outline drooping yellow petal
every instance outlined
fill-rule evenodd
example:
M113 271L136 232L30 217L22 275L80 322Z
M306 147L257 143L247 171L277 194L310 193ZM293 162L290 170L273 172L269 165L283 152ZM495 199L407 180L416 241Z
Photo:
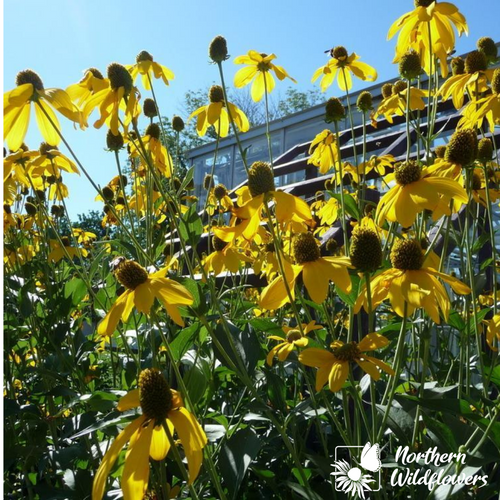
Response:
M329 387L332 392L337 392L341 390L343 385L347 379L349 374L349 362L335 362L332 366L329 376Z
M122 448L140 428L146 418L142 416L132 422L120 432L104 456L100 465L94 477L92 492L92 500L101 500L104 494L105 487L107 478Z
M370 333L364 337L358 345L359 351L364 352L369 351L381 348L387 346L389 342L387 338L379 334L375 333Z
M164 430L163 425L158 425L160 426L155 426L152 435L150 450L150 455L152 459L159 461L164 459L167 455L169 451L170 447L170 442ZM173 425L167 418L166 422L169 428L171 436L173 434Z
M154 425L154 421L150 421L148 425L139 429L137 437L134 442L129 445L129 449L126 458L121 480L121 486L123 493L124 500L136 500L143 499L147 489L148 485L150 471L149 460L149 455Z
M120 399L117 406L117 410L122 412L130 409L135 408L140 406L140 400L139 389L135 389L130 391L124 396Z
M203 430L192 414L184 408L179 408L178 410L169 412L168 418L172 421L184 449L188 463L189 473L189 479L188 483L192 484L198 475L202 464L203 456L203 449L207 442L206 436Z
M41 101L38 101L35 105L36 119L40 132L48 144L52 146L57 146L61 140L57 130L60 130L59 122L55 114L49 106Z

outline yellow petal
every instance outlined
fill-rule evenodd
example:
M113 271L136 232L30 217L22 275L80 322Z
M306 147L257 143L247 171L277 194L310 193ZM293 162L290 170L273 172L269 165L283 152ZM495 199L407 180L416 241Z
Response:
M159 461L164 459L167 455L170 448L170 442L168 438L162 425L154 427L153 431L150 449L150 455L152 459ZM170 434L173 435L173 426L167 418L166 422L170 430Z
M94 477L92 492L92 500L101 500L104 494L105 487L107 478L123 446L129 441L133 434L137 432L144 421L146 417L139 417L122 430L116 438L104 456L100 465Z
M120 399L117 406L117 410L122 412L140 406L140 402L139 389L135 389L130 391L124 396Z
M121 480L121 486L123 493L124 500L136 500L143 499L147 489L150 471L149 460L149 455L154 423L152 420L147 427L140 427L137 437L133 444L129 445L129 449L126 458Z
M60 130L59 122L55 114L49 106L45 103L38 101L35 105L36 118L39 130L47 143L52 146L57 146L61 140L57 130Z
M189 484L192 484L198 475L202 464L203 456L202 450L208 441L203 430L192 414L184 408L179 408L179 410L169 412L168 418L172 421L176 430L185 452L188 463L189 473Z

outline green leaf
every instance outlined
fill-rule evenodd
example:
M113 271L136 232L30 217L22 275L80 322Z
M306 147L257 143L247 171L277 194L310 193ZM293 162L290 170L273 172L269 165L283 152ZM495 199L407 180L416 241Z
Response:
M427 429L427 433L436 443L443 450L447 452L458 452L458 447L454 435L450 428L439 421L436 418L427 416L424 412L422 416Z
M64 290L64 294L65 298L72 297L72 305L77 305L80 303L87 293L87 289L85 283L82 279L78 278L74 278L65 283Z
M463 319L457 311L453 310L452 310L449 316L448 323L451 326L455 328L460 331L464 330L466 325Z
M203 226L202 221L197 211L196 204L193 204L186 213L185 213L180 221L179 228L180 237L189 242L193 249L195 249L199 241L199 239L203 231Z
M346 212L354 218L354 219L359 220L361 219L357 204L353 197L349 193L344 193L343 197L344 199L344 203ZM341 206L341 194L332 192L333 191L328 191L328 193L331 197L336 199Z
M388 417L387 424L397 437L401 444L411 444L412 435L414 424L414 418L404 410L393 406L390 408ZM379 412L384 416L387 406L378 404L377 404L376 407Z
M359 276L355 274L356 275L351 275L352 285L351 293L347 294L338 287L336 287L336 292L343 302L350 306L355 306L356 301L359 296L362 285L365 282Z
M489 366L484 366L484 372L490 380L492 382L500 388L500 365L496 365L493 369Z
M214 342L214 353L217 359L225 366L232 368L229 364L226 358L230 357L238 368L239 364L235 358L237 356L241 359L248 373L251 375L254 371L258 361L264 357L260 343L254 331L248 329L242 330L226 320L230 338L223 325L219 323L214 332L214 337L221 345L226 355L220 351L219 347Z
M229 439L225 443L221 451L219 462L224 481L229 491L229 498L234 500L237 496L239 490L248 468L252 461L256 458L264 443L252 428L248 427L238 431Z
M209 363L207 361L194 351L188 351L182 359L183 364L189 365L190 367L183 377L190 399L193 404L197 404L203 397L208 386L208 381L211 380L211 371Z
M202 285L196 281L190 278L175 279L189 290L188 291L192 294L194 301L190 307L200 316L205 315L208 309L207 301L203 292Z
M181 187L179 191L181 191L182 192L186 187L190 183L194 176L194 166L188 170L181 183Z
M320 496L309 488L309 489L304 488L304 486L288 481L284 481L287 486L298 494L303 498L310 500L323 500L321 496Z
M199 332L200 326L200 322L196 322L188 327L181 330L170 344L168 347L171 351L175 361L179 361L189 349L193 343L193 341Z
M265 373L267 381L267 391L270 402L271 401L272 405L275 410L279 410L283 412L286 410L286 386L282 378L278 376L270 370L265 370Z

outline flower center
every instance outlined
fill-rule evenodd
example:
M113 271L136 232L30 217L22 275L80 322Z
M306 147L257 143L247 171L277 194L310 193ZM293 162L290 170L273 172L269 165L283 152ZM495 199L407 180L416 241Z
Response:
M331 50L331 57L341 60L345 59L348 55L346 48L342 46L337 46Z
M358 225L354 229L352 233L350 255L352 264L358 269L364 272L373 272L382 264L382 250L380 240L378 234L372 229L366 227L362 227Z
M415 8L422 7L427 7L431 5L434 1L434 0L414 0Z
M487 60L486 56L483 52L477 51L471 51L467 56L465 62L465 69L466 73L471 74L476 72L485 71L487 68Z
M160 129L159 125L155 123L151 123L147 128L146 131L146 135L150 136L150 137L155 139L158 140L160 139Z
M226 39L222 36L218 34L212 41L209 46L209 56L215 63L219 63L229 58L228 54L227 43Z
M270 70L271 68L271 66L269 62L262 61L257 64L257 66L258 70L262 72L266 72ZM264 55L263 57L265 57Z
M153 118L157 116L158 114L157 108L155 103L153 99L149 98L145 98L143 105L143 108L145 116L149 118Z
M452 74L455 76L464 74L465 70L465 61L460 57L455 57L451 60Z
M421 246L419 242L415 240L399 239L394 245L390 257L392 265L394 268L406 271L407 270L417 270L421 269L423 262L423 254Z
M65 236L64 235L61 239L63 246L68 247L72 246L71 245L71 241L70 243L69 237Z
M185 126L183 119L180 116L174 115L172 119L172 128L177 132L181 132L184 130Z
M373 99L372 94L368 91L364 91L359 94L357 101L357 105L358 109L362 112L367 112L372 109L373 109Z
M407 82L400 80L393 85L392 90L393 95L399 94L403 92L406 94L407 88Z
M135 290L139 286L144 283L148 280L148 273L144 268L134 261L131 260L127 260L121 263L120 263L116 271L116 276L119 282L129 290Z
M381 91L383 98L387 98L391 96L393 92L393 84L389 83L386 83L382 86Z
M492 89L494 93L499 94L500 94L500 68L496 68L494 72L492 80Z
M88 73L92 73L93 76L98 79L104 79L103 75L102 74L98 69L91 67L92 68L88 68L85 72L85 76L87 76Z
M422 71L420 56L417 52L411 50L404 54L401 59L399 63L399 72L402 77L408 80L410 80L418 77Z
M340 361L345 362L352 362L361 357L361 352L360 352L356 342L351 342L341 346L333 348L333 353L336 358Z
M479 51L485 54L488 61L494 62L496 59L498 54L498 50L494 40L489 37L481 37L477 42L477 46Z
M224 95L222 87L218 85L214 85L210 88L209 93L209 98L210 102L215 103L224 102Z
M28 69L22 71L17 74L16 79L16 86L20 86L24 84L31 83L35 89L40 91L44 89L43 83L41 79L37 73L32 70Z
M337 97L331 97L327 102L325 106L325 110L326 114L325 119L326 123L337 122L344 119L345 115L345 109L341 101Z
M312 233L300 233L294 237L292 248L294 256L298 264L303 264L307 262L312 262L318 260L320 257L320 250L314 237Z
M132 77L125 67L123 65L116 63L112 63L108 65L107 71L107 75L110 82L111 89L115 91L122 87L125 89L125 94L128 95L131 91L133 86L133 82Z
M227 242L224 241L218 237L214 235L212 238L212 244L215 250L218 251L222 251L227 246Z
M445 160L459 165L466 166L470 165L474 161L477 151L477 146L478 142L476 133L470 129L463 129L455 132L452 136L447 146L445 156Z
M289 331L286 336L286 339L288 343L292 343L302 338L302 336L299 330L297 329L293 329Z
M252 164L248 174L248 185L252 198L275 190L274 177L273 173L269 164L265 162L257 161Z
M146 369L141 372L139 379L139 383L140 405L145 416L149 419L154 420L158 424L165 420L172 408L172 393L169 385L160 371L156 369Z
M483 162L487 162L491 160L493 155L493 144L490 138L484 138L479 141L478 146L478 159Z
M48 143L44 142L42 142L39 147L39 148L40 155L46 155L48 159L54 158L54 155L50 154L51 149L52 150L57 150L59 149L55 146L49 145Z
M136 57L136 62L138 63L146 61L153 61L153 57L149 52L145 51L141 51Z
M106 138L106 143L109 150L113 151L117 151L121 149L124 145L124 140L122 134L118 131L118 135L114 135L111 130L108 130L108 132Z
M401 162L395 165L394 170L396 182L400 185L403 186L416 182L421 179L421 168L418 163L412 160L408 160L410 161Z
M222 184L218 184L218 185L214 187L214 194L218 201L222 200L227 194L227 188Z

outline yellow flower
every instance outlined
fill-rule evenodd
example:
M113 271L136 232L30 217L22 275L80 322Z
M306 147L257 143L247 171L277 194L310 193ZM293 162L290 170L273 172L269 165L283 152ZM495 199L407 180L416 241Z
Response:
M340 391L348 377L351 363L356 362L373 380L380 380L380 370L384 371L390 375L394 376L395 372L388 364L364 353L387 346L389 342L385 337L376 333L370 333L358 343L352 342L346 344L337 340L331 344L332 353L324 349L314 348L310 348L303 351L299 356L299 361L307 366L319 368L316 375L316 391L320 391L324 385L328 382L330 390L334 392Z
M287 359L290 353L297 347L306 347L309 341L307 337L303 336L299 328L295 327L283 326L282 329L286 337L286 341L281 337L273 335L269 335L268 338L270 339L279 341L280 343L271 349L267 356L266 361L269 366L272 366L274 356L278 356L279 361L283 361ZM307 324L302 324L302 330L305 336L312 331L324 328L320 325L316 325L314 320Z
M213 215L217 209L218 213L223 213L227 212L233 208L233 203L224 184L219 183L211 189L208 198L208 202L206 208L206 210L209 215Z
M402 116L406 115L407 83L401 80L397 82L392 88L392 95L383 98L372 118L376 120L379 116L383 116L389 123L393 123L393 115ZM428 97L428 91L420 89L414 87L410 87L410 96L409 109L412 111L425 109L426 105L423 99Z
M150 80L153 75L156 79L161 78L166 85L169 86L169 80L173 80L175 77L173 72L166 67L154 61L152 55L146 51L141 51L136 58L136 64L127 66L126 67L130 73L134 82L138 74L142 74L142 84L146 90L151 90Z
M175 431L187 457L189 472L189 484L193 483L199 473L203 458L203 449L207 443L206 435L194 416L184 407L179 393L171 389L160 371L156 369L146 369L141 372L139 379L139 388L131 391L119 400L117 410L124 411L141 406L142 415L126 426L115 439L104 456L94 478L92 493L92 500L101 500L104 494L107 478L123 447L129 443L121 479L121 486L125 500L139 500L144 498L148 485L150 471L149 458L158 461L163 460L168 454Z
M364 173L364 175L368 175L371 171L375 171L381 177L385 176L387 169L392 170L394 166L396 160L394 156L390 154L379 156L373 155L366 163L364 162L359 165L359 171ZM356 172L351 172L353 178L356 183L359 183L359 177Z
M310 157L307 163L312 164L318 167L321 174L326 174L329 170L335 166L339 158L337 144L335 135L330 130L326 129L317 135L311 143L309 150Z
M110 83L108 79L103 77L100 71L95 68L90 68L85 71L83 79L79 82L68 87L67 87L66 91L76 105L83 109L89 99L95 94L105 89L109 88Z
M326 203L317 213L317 215L320 219L322 225L332 226L335 221L337 220L338 216L338 211L339 207L338 202L335 198L330 198Z
M165 277L167 267L150 274L136 262L119 257L116 266L116 276L118 280L127 290L120 295L98 327L98 333L103 336L111 336L115 330L120 319L126 322L134 306L141 313L148 314L153 304L155 297L161 302L174 322L181 326L185 325L179 311L179 306L189 305L193 304L193 297L185 287L175 281Z
M347 269L352 266L348 257L321 257L317 241L311 233L300 233L294 237L293 246L293 253L297 264L293 265L287 262L285 264L285 277L281 276L276 277L262 292L259 304L260 308L273 310L281 307L290 301L284 282L285 278L293 300L295 295L294 288L298 276L302 273L303 282L312 300L320 305L327 298L329 282L333 282L346 293L350 292L352 285Z
M378 225L382 226L386 220L400 223L402 227L410 227L414 222L418 214L427 209L433 211L441 201L445 203L453 199L458 202L467 203L468 198L464 189L455 180L432 175L414 161L410 160L396 165L394 173L387 176L386 181L396 180L396 185L389 190L382 198L378 204L375 219Z
M68 253L71 259L81 256L83 257L87 257L88 253L85 249L71 246L71 243L68 237L64 236L61 240L63 244L61 245L58 240L50 240L50 246L51 250L48 256L48 259L53 262L57 262L66 257L66 253Z
M236 126L242 132L246 132L250 127L248 119L244 113L233 104L229 102L225 103L223 91L222 87L215 85L210 88L209 95L210 103L197 109L189 116L188 121L197 116L197 124L196 128L199 136L204 136L209 126L213 126L217 134L221 137L227 137L229 130L229 121L228 108Z
M403 15L394 22L389 30L387 38L390 39L399 31L394 62L398 62L405 53L411 49L415 50L420 56L423 69L429 74L434 71L434 56L440 61L442 77L446 77L448 73L447 57L455 49L455 35L453 25L457 30L460 37L464 33L468 34L468 27L465 19L456 6L450 3L430 0L415 0L416 9Z
M476 100L471 100L463 111L463 117L459 123L459 127L474 128L472 127L482 128L483 120L486 118L490 127L490 131L493 133L496 125L500 125L500 69L496 69L493 74L492 81L492 93L483 98Z
M377 73L375 69L367 64L359 61L359 56L353 53L349 56L346 49L342 46L338 46L330 51L331 59L326 65L319 68L314 73L311 81L314 83L321 75L320 87L323 92L330 86L338 75L338 85L341 90L346 91L352 89L352 78L351 73L358 78L364 81L375 81L377 78Z
M493 351L498 351L497 346L496 348L494 344L495 336L498 343L500 343L500 314L496 314L488 323L487 333L486 334L486 339L489 346Z
M304 200L288 193L276 190L272 169L268 163L259 161L253 163L249 171L248 185L238 190L239 197L238 202L241 206L233 211L234 215L230 227L222 227L214 228L214 234L222 240L229 243L240 237L249 242L254 238L259 229L262 218L262 213L266 201L274 200L276 218L279 222L284 223L293 221L312 225L313 219L309 206ZM242 220L237 225L237 220Z
M493 70L487 70L488 63L485 55L479 51L473 51L467 55L465 63L465 73L452 75L445 81L439 90L438 95L442 96L443 101L446 101L451 95L453 104L456 109L460 109L463 105L465 95L466 91L470 95L477 99L478 95L488 90L487 81L493 79Z
M289 76L283 67L276 65L271 62L277 57L273 54L268 55L251 50L246 55L235 57L234 64L247 64L248 66L242 68L235 74L234 81L235 87L241 88L249 84L255 77L251 90L252 99L256 102L260 101L266 92L269 94L275 87L275 81L271 73L272 70L280 81L288 78L296 84L296 80Z
M60 137L57 131L60 127L58 119L53 110L57 111L74 122L81 124L81 117L80 112L66 92L60 89L45 89L39 76L30 69L19 72L16 78L17 88L4 93L4 139L11 151L16 151L21 147L27 132L30 120L31 104L34 104L38 128L44 139L49 145L56 146L60 141Z
M113 63L108 66L107 71L108 77L110 84L108 88L105 88L95 93L87 101L83 111L83 119L86 126L88 118L95 108L99 106L100 117L94 124L94 128L100 128L105 122L114 136L118 136L119 132L119 112L121 108L125 111L124 126L127 127L133 118L138 117L140 110L136 94L136 90L133 86L133 81L129 72L121 65L117 63Z
M173 169L173 161L170 154L161 141L161 131L159 125L156 123L151 123L146 130L146 134L142 139L142 143L150 154L153 164L165 177L170 178L172 177ZM131 156L140 158L142 162L146 163L142 158L142 154L137 142L130 143Z
M394 244L391 254L391 262L393 267L381 273L371 280L372 306L374 310L384 299L389 298L394 311L400 316L404 316L405 301L407 305L407 316L411 316L416 308L423 308L436 324L440 323L440 310L447 322L450 308L450 301L446 291L439 278L449 284L456 293L464 295L471 292L470 288L457 279L426 266L429 261L425 261L421 246L416 240L400 239ZM355 313L359 312L362 305L368 312L368 299L365 285L361 291L354 308Z
M227 269L233 273L237 273L240 267L241 262L251 262L252 260L237 249L233 247L229 247L227 243L221 240L215 235L212 240L214 251L204 259L203 266L206 273L213 271L216 276Z
M69 173L75 173L79 175L81 174L74 162L73 162L62 153L58 149L56 146L52 146L46 143L40 144L38 157L31 162L30 168L30 173L39 176L44 175L49 176L53 175L59 177L61 169Z

